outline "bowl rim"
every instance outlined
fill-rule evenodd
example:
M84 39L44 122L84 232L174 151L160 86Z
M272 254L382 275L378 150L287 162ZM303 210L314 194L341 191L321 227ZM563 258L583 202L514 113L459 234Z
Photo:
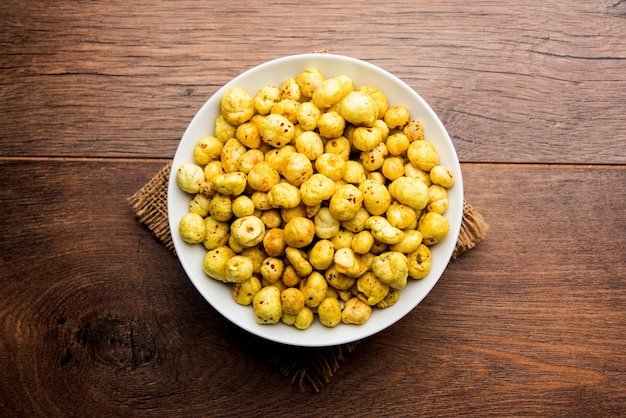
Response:
M463 184L460 163L453 143L444 125L429 104L408 84L390 72L367 61L343 55L324 53L307 53L279 57L249 68L227 82L208 98L195 114L182 135L172 162L172 168L169 179L167 199L168 221L176 254L186 274L196 289L212 307L233 324L258 337L281 344L303 347L321 347L334 346L353 342L372 336L397 323L420 304L440 279L451 259L461 226L463 210ZM255 322L252 307L238 305L231 297L229 301L233 309L223 307L209 287L230 286L207 277L198 277L198 265L193 265L187 254L194 247L182 241L177 232L179 218L173 218L181 204L180 200L181 192L176 183L176 166L185 161L193 161L193 153L189 153L190 141L197 142L197 133L199 124L215 123L204 119L206 113L215 113L215 105L219 110L219 99L227 90L236 85L255 84L257 90L269 82L252 83L247 79L255 74L266 72L278 66L299 69L292 76L308 67L338 67L332 75L322 71L328 78L345 72L356 81L363 78L372 79L379 77L395 89L393 95L405 94L413 100L408 108L418 106L421 121L427 120L429 129L438 129L436 143L443 141L446 151L446 166L454 172L456 182L449 192L454 190L455 201L450 200L446 217L450 224L449 232L444 240L430 250L446 242L444 251L439 250L447 261L434 263L426 278L411 282L408 286L420 284L419 297L414 301L382 310L375 309L367 323L359 326L343 324L331 329L320 325L328 338L314 338L306 332L315 332L310 328L302 331L283 324L261 325ZM394 308L393 320L371 322L375 315ZM251 321L241 322L232 310L249 309ZM273 332L271 328L284 329L296 330L285 332ZM359 81L359 85L367 84L378 85ZM392 96L381 88L387 97ZM356 76L350 72L358 69ZM257 91L249 91L253 96ZM416 116L411 110L412 119ZM401 297L406 288L399 293Z

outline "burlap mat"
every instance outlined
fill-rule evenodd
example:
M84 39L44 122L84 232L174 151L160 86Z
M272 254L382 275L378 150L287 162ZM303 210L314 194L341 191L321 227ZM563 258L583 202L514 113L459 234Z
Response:
M351 353L357 346L358 342L338 346L312 349L288 346L269 342L248 334L241 333L241 338L245 340L253 340L251 344L242 344L242 346L254 347L254 355L262 356L279 370L282 375L289 379L293 383L298 382L302 387L306 382L317 392L328 383L345 360L345 355ZM172 254L176 255L169 229L167 209L167 190L171 166L171 162L163 167L150 181L128 199L139 221L145 225L165 246ZM464 211L461 229L455 249L453 253L452 260L471 249L486 236L488 226L480 214L473 209L469 203L464 202Z

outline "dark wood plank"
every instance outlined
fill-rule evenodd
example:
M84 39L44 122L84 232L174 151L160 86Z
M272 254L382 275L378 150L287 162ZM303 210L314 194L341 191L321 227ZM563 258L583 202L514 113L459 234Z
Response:
M265 362L249 338L223 320L197 293L176 261L135 218L125 199L151 178L165 161L82 161L0 161L0 235L0 275L3 285L0 295L0 409L11 415L44 416L214 416L223 415L256 416L288 411L295 416L321 416L332 410L338 414L405 415L418 411L426 416L460 414L605 416L622 412L626 403L626 339L624 335L626 270L625 173L623 167L543 166L482 164L463 164L467 198L492 226L486 241L453 263L425 301L397 325L361 343L326 389L318 395L289 383Z
M133 2L54 2L43 8L29 1L3 2L0 6L2 29L0 33L0 101L2 155L16 156L110 156L171 157L186 126L198 108L225 82L244 70L271 58L320 49L368 60L400 76L428 100L441 117L455 141L461 160L468 162L551 162L624 164L626 158L624 104L626 100L624 3L619 1L588 2L522 0L513 4L488 1L461 2L447 1L419 4L405 0L375 4L360 0L351 2L349 7L333 2L280 2L270 6L246 0L235 3L157 2L141 0Z

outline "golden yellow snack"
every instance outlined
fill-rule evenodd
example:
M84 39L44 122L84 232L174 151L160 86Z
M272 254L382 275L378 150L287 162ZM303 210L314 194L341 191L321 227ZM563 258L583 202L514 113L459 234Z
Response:
M335 251L342 248L351 248L354 234L352 232L342 229L340 229L338 233L330 239L335 249Z
M202 267L205 274L212 278L220 281L224 281L227 262L237 254L228 246L220 246L220 247L210 250L204 255Z
M381 254L373 259L372 271L382 282L395 289L400 290L406 287L408 275L408 261L406 256L402 253L394 251L390 251Z
M188 212L179 220L179 233L183 241L192 244L199 243L204 240L206 233L206 227L205 222L201 215L193 212Z
M266 254L270 256L275 257L283 256L287 245L284 238L284 230L280 228L276 227L275 228L267 229L264 236L262 241L264 250Z
M343 134L346 122L342 116L338 112L334 111L330 111L322 114L317 121L317 126L319 133L322 137L331 139L341 137Z
M253 104L254 108L258 114L265 115L269 114L273 106L280 101L281 97L281 93L279 89L275 87L270 85L266 85L259 90L255 96L253 100Z
M261 215L260 218L265 225L268 229L281 227L282 221L281 215L279 210L275 209L270 209L268 210L264 210Z
M252 123L246 122L236 127L235 138L239 140L242 144L248 148L257 149L261 144L261 139L258 127Z
M232 125L239 125L249 120L253 115L255 110L252 96L248 92L248 91L240 87L233 87L223 95L220 101L220 111L228 123Z
M327 207L321 207L318 211L314 217L313 224L314 222L314 233L317 238L322 239L328 239L336 236L340 229L340 221L335 218Z
M379 144L383 142L382 133L379 129L375 129L371 127L358 127L354 129L352 136L352 144L357 150L362 151L370 151L376 147Z
M409 122L410 116L410 111L406 106L402 105L394 105L389 108L385 114L383 119L390 129L402 129Z
M262 242L265 232L265 226L259 218L255 216L245 216L247 217L237 218L231 225L231 235L238 244L244 247L252 247Z
M448 233L449 229L449 221L441 214L434 212L427 212L422 216L418 222L418 229L423 237L423 243L430 246L434 245L443 240Z
M385 159L381 168L381 172L385 178L392 181L404 175L405 171L404 162L401 157L389 157Z
M304 295L299 289L293 287L285 289L281 292L281 300L283 313L293 314L297 314L300 310L304 308L305 304L305 300Z
M345 84L341 78L337 77L323 80L313 93L311 100L319 109L327 109L339 102L349 93L349 86Z
M326 295L328 285L323 275L316 271L311 273L300 282L299 288L302 292L305 298L305 305L311 308L317 307Z
M337 271L352 278L358 278L367 272L368 267L354 251L350 248L339 248L334 255L334 266Z
M400 156L405 155L410 145L410 140L405 134L401 133L395 133L388 136L385 143L389 153L394 156Z
M224 116L221 114L216 117L215 124L215 135L222 143L226 143L229 139L235 136L236 126L232 125L233 124L228 123Z
M435 166L439 165L439 155L434 145L430 142L426 140L421 140L412 142L407 151L407 156L410 161L423 171L429 172Z
M360 161L364 168L369 171L375 171L381 168L388 153L387 149L384 143L380 143L369 151L365 152L361 152L360 157Z
M391 183L388 188L391 195L395 200L412 208L417 211L422 210L427 204L429 199L428 188L423 182L418 179L404 176L402 176Z
M315 92L326 78L324 76L319 69L315 68L307 68L296 75L295 79L300 88L301 95L306 97L311 98Z
M353 218L357 212L362 207L363 197L363 193L355 186L351 184L340 185L333 194L329 202L329 208L331 213L334 218L343 221Z
M372 308L367 304L362 301L356 297L354 297L346 301L341 316L342 323L349 324L362 325L368 320L372 313Z
M313 174L313 166L310 159L304 154L297 152L293 152L286 157L282 169L282 175L288 182L298 187Z
M441 186L447 189L453 187L454 183L454 176L452 172L449 168L439 165L437 165L431 168L430 174L430 178L433 183Z
M300 192L299 188L289 183L282 182L273 186L267 193L267 200L271 207L276 208L295 208L300 204L301 200Z
M449 205L448 200L448 196L447 189L441 186L436 184L432 184L428 189L429 193L429 201L425 209L429 212L435 212L439 213L443 215L446 211Z
M287 222L284 228L284 240L288 247L301 248L307 246L312 242L315 235L315 225L310 219L303 217L296 217Z
M301 278L295 268L291 265L287 265L284 270L283 277L282 275L281 282L287 287L295 287L299 285Z
M311 249L308 256L308 260L312 267L319 271L323 271L329 268L333 262L334 252L334 247L331 241L325 239L317 240Z
M239 166L240 160L243 156L246 153L247 149L240 141L235 138L230 138L224 145L222 149L221 155L221 159L222 165L224 172L234 172L238 170Z
M377 241L386 244L396 244L402 241L404 237L404 233L402 230L391 225L387 219L381 216L370 216L365 223L365 227L369 229L371 233Z
M251 259L242 255L235 255L227 261L224 273L224 282L229 283L241 283L249 279L253 276L253 263Z
M340 137L329 139L325 142L324 151L325 153L329 153L336 154L346 161L349 159L351 150L351 144L349 140L344 136L340 136Z
M240 195L233 200L232 205L232 209L234 216L239 217L249 216L254 214L256 209L254 203L251 198L246 195Z
M431 253L429 247L423 244L420 244L416 251L408 254L407 256L409 271L408 273L410 278L417 279L421 279L425 277L429 273L431 266Z
M268 257L263 260L261 265L260 272L264 280L272 284L276 282L281 279L284 273L285 268L284 263L281 258L273 257Z
M350 290L355 283L356 279L338 271L338 270L334 264L324 271L324 276L330 286L335 289L339 291L346 290Z
M422 170L410 161L405 164L405 176L407 177L414 178L418 179L424 183L425 185L430 186L432 183L430 179L429 173Z
M238 171L247 174L250 172L255 165L264 160L264 154L261 150L257 149L248 149L241 157L238 162Z
M381 215L385 213L389 207L392 201L391 195L386 186L376 181L371 180L367 180L358 186L363 195L363 205L368 212L372 215Z
M390 245L389 249L392 251L399 252L404 254L408 254L414 251L418 248L422 241L422 234L418 231L414 229L404 230L404 236L402 240L396 244Z
M323 174L315 173L301 184L300 189L302 202L308 206L320 205L324 201L329 200L335 191L336 186L334 181Z
M376 119L378 118L378 105L370 95L362 91L350 91L341 101L339 111L342 117L348 122L356 126L362 126L371 127Z
M321 110L312 102L308 101L301 104L301 105L296 116L298 123L303 130L308 131L312 131L317 128L318 121L322 114Z
M356 281L354 290L357 297L364 302L371 306L373 306L382 301L389 291L389 286L376 277L376 275L372 272L367 272L359 278Z
M209 206L209 214L214 218L219 221L225 222L230 220L233 216L232 207L232 200L227 196L216 193L211 199Z
M193 151L194 155L194 161L198 164L203 166L207 164L212 161L219 159L221 152L223 144L219 139L214 136L207 135L200 138L196 144Z
M373 245L375 240L373 236L370 231L365 230L359 232L353 236L351 247L353 251L357 254L364 254L368 253L371 249Z
M376 87L371 85L362 85L355 90L358 92L362 92L367 94L373 99L377 106L378 110L377 118L382 120L388 109L388 100L386 96Z
M280 175L272 166L269 162L261 161L252 167L247 176L247 180L248 184L252 189L263 192L268 192L272 187L280 182Z
M341 321L341 313L342 309L340 304L337 298L333 297L325 297L320 303L317 307L317 313L320 321L323 325L327 327L332 328L338 325Z
M418 140L424 140L424 134L422 122L418 120L410 120L407 124L403 129L403 134L406 135L410 142Z
M307 254L302 250L297 248L291 247L287 247L285 250L285 254L288 261L293 267L297 273L301 277L305 277L313 272L313 268L307 259Z
M391 288L390 287L389 291L385 297L378 303L375 306L380 309L384 309L394 305L398 300L400 295L399 291L395 289Z
M308 307L306 306L298 312L295 319L294 326L301 330L307 329L312 323L314 319L314 312Z
M204 195L198 192L194 197L188 204L188 211L196 213L203 217L208 215L210 199Z
M226 245L228 241L230 233L230 227L228 223L217 220L211 216L208 216L204 218L206 229L205 239L202 242L204 246L207 250L211 250Z
M181 164L177 170L176 177L177 183L181 190L191 194L199 193L201 185L205 180L203 168L196 164L188 162Z
M200 137L193 150L193 162L178 168L177 181L181 190L195 195L188 205L188 223L180 234L185 241L199 241L198 231L204 228L202 243L207 250L202 266L205 274L232 285L232 296L238 304L253 304L256 321L263 324L281 322L299 329L309 328L316 314L324 326L333 327L340 323L363 324L372 315L372 306L382 309L395 304L408 278L421 279L430 271L430 245L434 245L447 235L449 226L443 215L448 206L447 188L454 186L453 172L440 164L435 146L424 139L423 126L419 120L411 120L408 108L402 105L389 106L386 96L374 86L366 85L355 89L353 80L345 74L326 79L318 69L308 68L276 87L266 85L253 97L236 86L221 98L214 134Z
M294 137L295 133L294 124L284 116L279 114L269 114L260 122L259 131L263 142L275 148L281 148L290 143Z
M306 156L310 161L314 161L321 156L324 152L324 143L319 133L312 131L305 131L298 135L295 139L295 145L297 152L302 154Z
M279 287L274 286L265 286L253 297L253 304L256 322L260 324L274 324L281 320L282 312L282 306Z
M387 219L391 225L400 229L404 230L408 228L417 226L417 215L416 211L412 208L397 201L393 201L387 210L386 215Z
M282 99L273 106L270 112L272 114L278 114L283 116L291 122L296 129L298 121L297 116L301 106L300 102L290 99Z
M226 196L238 196L243 193L247 185L247 177L245 173L237 171L235 172L230 172L221 174L215 177L212 181L214 190L219 193Z
M261 283L258 278L253 276L249 279L243 282L233 284L231 291L234 300L239 304L247 306L251 304L254 297L261 289Z
M218 161L213 161L208 163L204 168L203 172L206 180L212 183L212 179L218 175L224 173L223 167L221 161L217 160Z
M364 207L361 207L351 219L341 222L341 227L347 231L354 233L362 232L365 229L367 220L371 215Z
M325 152L316 159L315 164L315 168L317 172L324 175L334 181L340 180L344 175L346 173L347 161L342 158L339 154L329 153Z

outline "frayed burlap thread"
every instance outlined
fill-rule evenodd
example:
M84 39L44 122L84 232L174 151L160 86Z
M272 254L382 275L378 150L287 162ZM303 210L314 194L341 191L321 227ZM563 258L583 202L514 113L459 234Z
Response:
M271 349L267 350L266 360L275 367L279 372L293 383L298 383L302 388L308 383L317 393L329 382L345 360L347 355L355 350L359 341L337 346L311 349L272 344ZM170 231L167 210L167 192L172 162L168 162L148 183L127 199L132 208L138 220L148 228L165 246L172 254L176 255ZM474 247L485 238L488 231L488 226L481 214L465 201L461 230L452 257L452 261Z

